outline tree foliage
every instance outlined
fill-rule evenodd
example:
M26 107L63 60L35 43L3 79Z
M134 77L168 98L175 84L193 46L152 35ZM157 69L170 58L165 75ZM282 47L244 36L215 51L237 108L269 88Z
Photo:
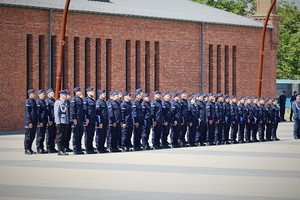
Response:
M245 16L249 16L253 14L254 14L254 4L253 0L238 0L240 1L234 0L194 0L192 1L207 5L223 10L234 13L240 15Z
M300 79L300 11L296 8L294 4L288 3L284 0L280 0L277 5L277 12L280 17L279 32L280 30L280 42L278 50L277 76L278 79Z

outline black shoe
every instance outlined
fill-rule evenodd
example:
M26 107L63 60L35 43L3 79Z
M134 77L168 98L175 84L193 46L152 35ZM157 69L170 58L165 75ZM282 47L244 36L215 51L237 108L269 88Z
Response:
M58 151L58 155L70 155L67 153L62 151Z
M32 152L30 150L26 149L25 152L25 154L30 155L32 155Z
M132 149L135 151L142 151L143 149L139 147L137 147Z
M99 153L109 153L109 151L105 149L100 149L96 151Z
M73 150L69 148L67 148L66 147L65 152L73 152Z
M83 155L85 153L81 151L74 151L73 154L76 155Z
M294 137L294 139L300 139L298 137Z
M255 138L251 140L253 141L251 142L259 142L259 140Z
M213 146L217 144L213 142L209 142L208 141L207 146Z
M216 145L222 145L222 142L216 142Z
M81 151L86 151L86 149L82 148L81 147Z
M96 154L97 152L93 150L90 150L86 151L86 154Z
M122 152L129 152L129 147L122 147Z
M172 144L171 147L174 148L179 148L177 144Z
M239 143L242 144L240 143L245 143L245 141L244 140L240 140Z
M163 149L167 149L172 148L168 145L166 144L162 146Z
M251 143L251 140L246 140L246 143Z
M48 153L46 150L42 149L38 149L37 152L39 154L44 154Z
M198 146L194 143L189 144L190 147L193 147Z
M55 149L48 149L48 151L46 152L51 153L57 153L59 152Z
M155 145L151 148L154 150L158 150L162 148L161 147L157 145Z
M236 140L232 140L231 144L237 144L238 142Z
M145 146L144 145L143 150L151 150L150 146Z
M276 137L276 138L273 139L273 141L279 141L280 139Z
M122 151L117 148L112 148L114 149L110 149L111 154L112 153L120 152Z
M232 144L228 141L225 141L224 144Z

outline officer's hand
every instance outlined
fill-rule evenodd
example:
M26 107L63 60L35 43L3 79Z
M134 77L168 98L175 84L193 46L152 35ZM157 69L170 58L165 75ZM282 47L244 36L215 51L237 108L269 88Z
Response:
M100 123L98 127L101 129L103 128L103 124L101 122L101 125Z
M231 122L234 124L235 124L235 121Z
M219 119L216 123L217 125L219 123Z
M214 120L209 120L209 124L212 125L213 121Z
M43 127L43 123L41 123L43 122L39 123L39 127Z
M32 122L31 124L30 122L28 127L31 129L33 126Z
M168 124L168 122L164 122L164 124L162 125L167 126Z
M271 123L271 121L268 122Z
M50 121L49 124L51 127L53 123L53 121Z
M157 122L155 120L153 123L153 126L156 126L157 124Z
M126 124L121 125L124 127L122 128L126 128Z
M89 123L89 119L86 119L86 125L90 124Z
M177 121L174 121L174 126L177 126Z
M248 123L250 123L250 119L248 119Z
M191 121L189 124L190 128L193 124Z
M113 124L113 127L116 127L117 125L115 121Z
M139 127L139 123L135 123L135 128L138 128Z
M75 119L73 119L73 123L76 127L77 125L77 120Z

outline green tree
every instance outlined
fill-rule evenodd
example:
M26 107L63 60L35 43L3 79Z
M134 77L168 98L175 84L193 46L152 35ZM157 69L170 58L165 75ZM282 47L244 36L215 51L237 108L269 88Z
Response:
M278 50L277 71L277 78L280 79L296 79L294 80L300 79L300 12L294 4L288 3L284 0L280 0L277 5L277 12L280 17L279 32L280 30L280 42Z
M223 10L234 13L239 15L246 16L250 16L254 14L254 1L252 0L238 0L240 1L234 0L194 0L192 1L207 5Z

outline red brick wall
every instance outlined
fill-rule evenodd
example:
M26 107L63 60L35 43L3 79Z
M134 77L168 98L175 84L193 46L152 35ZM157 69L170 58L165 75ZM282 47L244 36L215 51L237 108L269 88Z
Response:
M196 23L144 19L140 18L127 18L89 14L69 13L66 36L67 54L67 87L72 91L74 86L73 82L74 78L74 37L79 37L79 86L85 88L85 38L89 38L89 64L90 68L89 77L90 86L96 88L95 73L95 56L96 38L100 38L99 57L100 70L99 75L100 79L98 85L105 89L106 85L106 40L111 38L111 57L110 82L111 90L125 90L125 48L126 40L131 40L130 69L130 93L135 91L136 40L140 41L140 69L139 78L141 87L145 89L145 42L150 41L149 76L149 91L152 95L154 88L154 43L159 41L159 90L177 90L184 89L195 92L200 91L200 81L201 25ZM41 85L48 85L48 57L48 11L16 8L0 7L1 20L0 27L0 56L1 67L0 80L2 96L0 100L0 120L5 123L0 123L0 131L7 130L18 130L23 128L24 114L24 103L26 99L26 34L32 34L32 41L33 50L32 57L33 65L33 75L32 87L39 90L38 73L38 41L39 35L44 35L45 39L44 66L43 74L45 82ZM221 83L224 83L224 65L225 45L229 45L229 70L231 66L231 57L232 45L237 47L237 94L244 94L255 95L256 86L260 29L254 28L213 25L206 24L204 28L205 40L204 64L205 68L204 85L205 91L208 91L208 46L212 43L214 51L214 66L216 67L216 53L217 45L221 45ZM263 95L275 96L275 83L276 49L271 51L270 38L270 30L267 35L264 78L263 85ZM56 36L56 44L58 44L62 12L52 11L52 35ZM216 92L216 84L214 84L213 92ZM225 88L221 85L221 91L224 92ZM232 90L230 83L229 94ZM232 78L229 72L229 81ZM216 81L215 75L212 81Z

